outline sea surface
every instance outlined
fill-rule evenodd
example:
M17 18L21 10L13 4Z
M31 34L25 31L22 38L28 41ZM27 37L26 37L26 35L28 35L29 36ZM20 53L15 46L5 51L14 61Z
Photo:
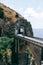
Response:
M34 38L35 37L43 38L43 29L33 29Z

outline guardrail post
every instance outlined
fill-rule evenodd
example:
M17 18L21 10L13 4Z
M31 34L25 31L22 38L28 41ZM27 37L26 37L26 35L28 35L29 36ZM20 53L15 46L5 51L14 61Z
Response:
M11 45L12 55L11 57L12 65L18 65L18 45L19 41L15 36L14 41Z
M26 65L28 65L28 52L27 55L27 61Z
M17 53L17 65L19 64L18 61L19 60L18 57L18 48L19 40L17 38L17 51L16 49Z
M43 47L41 51L41 56L40 65L43 65Z
M12 44L11 42L11 49L12 53L11 60L12 65L16 64L15 63L15 38Z

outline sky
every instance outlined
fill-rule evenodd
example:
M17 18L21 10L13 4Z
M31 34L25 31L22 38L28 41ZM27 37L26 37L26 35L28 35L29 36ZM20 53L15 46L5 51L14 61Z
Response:
M29 21L30 21L31 24L33 29L43 29L43 0L0 0L0 3L2 3L11 8L18 12L20 14Z

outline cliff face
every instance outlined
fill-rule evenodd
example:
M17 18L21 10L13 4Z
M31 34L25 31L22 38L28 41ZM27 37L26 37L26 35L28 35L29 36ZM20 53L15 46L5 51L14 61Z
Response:
M29 22L25 19L23 18L25 17L23 17L15 11L11 9L8 7L7 7L4 5L0 3L0 34L1 32L0 36L5 35L13 37L15 33L21 33L21 29L23 29L22 34L23 32L23 35L29 36L33 36L33 33L32 28L30 22Z

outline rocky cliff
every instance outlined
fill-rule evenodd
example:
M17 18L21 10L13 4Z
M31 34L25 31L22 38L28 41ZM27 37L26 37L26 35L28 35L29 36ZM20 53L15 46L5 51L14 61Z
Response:
M0 4L0 36L6 35L12 37L13 37L15 33L19 33L20 34L21 33L21 29L23 29L22 34L23 32L23 35L29 36L33 36L33 33L32 28L30 22L25 19L23 18L25 17L23 17L14 10L13 10L8 7L7 7L1 3Z

